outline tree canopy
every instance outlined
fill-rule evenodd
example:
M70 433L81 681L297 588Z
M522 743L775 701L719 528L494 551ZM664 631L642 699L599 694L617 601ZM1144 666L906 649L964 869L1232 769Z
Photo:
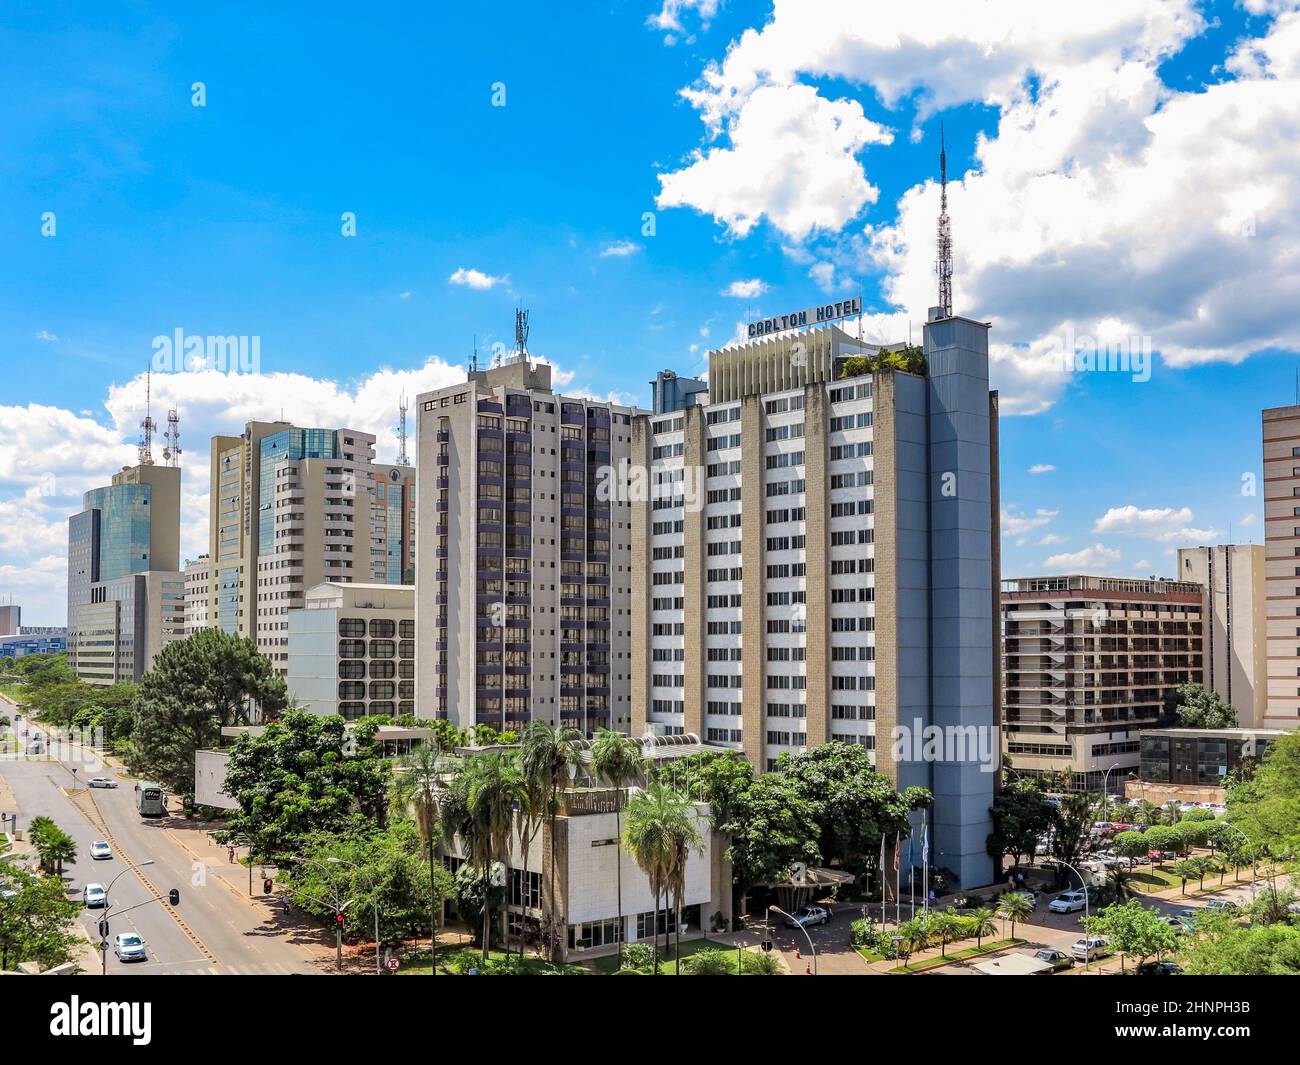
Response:
M1179 727L1213 729L1232 728L1237 726L1237 714L1235 709L1211 690L1198 683L1188 683L1177 688L1169 700L1169 708L1177 719Z

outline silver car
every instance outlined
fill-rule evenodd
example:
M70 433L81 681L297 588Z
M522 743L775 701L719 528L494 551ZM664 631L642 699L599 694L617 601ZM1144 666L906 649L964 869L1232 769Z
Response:
M147 960L146 946L142 938L134 932L116 934L114 941L114 952L117 958L122 962Z
M91 858L95 860L107 860L113 858L113 854L110 844L104 840L97 840L91 843L90 852Z

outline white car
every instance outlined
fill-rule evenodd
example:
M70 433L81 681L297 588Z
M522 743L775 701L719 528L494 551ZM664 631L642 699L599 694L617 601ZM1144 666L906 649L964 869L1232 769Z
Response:
M1074 943L1071 950L1071 954L1076 961L1090 961L1104 956L1108 951L1108 944L1105 939L1098 937L1087 937Z
M114 779L105 777L96 777L91 779L87 782L90 788L115 789L119 787L119 783Z
M1058 913L1069 913L1084 910L1086 905L1086 895L1081 891L1070 891L1059 895L1048 904L1049 912Z
M133 933L119 933L114 940L114 953L121 962L133 961L147 961L147 956L145 943L139 935Z
M90 847L90 854L92 859L97 860L107 860L113 858L113 854L110 844L104 840L95 840Z
M106 889L103 884L95 883L89 883L83 889L83 902L87 908L101 908L105 906L107 901Z
M828 923L831 917L830 911L821 906L812 905L795 911L786 921L787 927L808 927Z

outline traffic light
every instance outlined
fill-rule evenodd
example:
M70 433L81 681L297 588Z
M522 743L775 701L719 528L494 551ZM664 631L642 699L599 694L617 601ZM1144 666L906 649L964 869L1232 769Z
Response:
M336 918L335 916L336 923L341 924L344 922L344 915L341 913L336 913Z
M773 948L773 943L769 940L764 940L761 945L763 952L770 952Z
M101 939L107 939L110 930L109 927L109 922L106 920L101 920L98 924L98 931Z
M263 882L263 893L268 894L272 893L273 887L273 880L270 878L265 878Z
M169 904L174 907L178 905L180 900L180 894L178 889L173 888L169 890L168 897Z

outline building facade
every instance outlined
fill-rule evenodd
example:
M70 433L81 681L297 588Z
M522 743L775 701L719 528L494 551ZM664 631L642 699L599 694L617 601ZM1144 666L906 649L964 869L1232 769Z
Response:
M1263 724L1270 728L1294 730L1300 722L1300 405L1263 410L1262 415L1263 458L1263 490L1265 510L1267 665L1267 702Z
M1239 726L1262 729L1267 716L1266 551L1262 545L1221 545L1178 550L1178 578L1202 585L1202 614L1204 621L1205 685L1236 709Z
M67 652L67 629L60 627L21 627L17 633L0 636L0 658L20 658L32 654L56 653L61 654Z
M1181 684L1205 682L1202 586L1192 582L1065 575L1004 581L1002 595L1004 670L1004 749L1016 773L1037 776L1065 775L1075 790L1120 790L1122 779L1136 770L1139 760L1139 733L1162 719L1166 701Z
M935 314L923 331L927 373L863 372L862 358L880 351L836 326L770 336L710 354L707 397L690 390L688 403L637 419L633 433L633 469L649 471L649 485L634 509L632 566L649 577L634 583L632 732L692 733L741 751L760 770L772 768L780 755L835 741L861 744L898 787L925 786L934 793L931 860L968 885L988 883L993 873L985 847L999 747L996 621L998 580L996 395L988 389L987 325ZM957 744L923 750L925 737L964 738Z
M213 437L211 457L210 579L209 622L226 631L249 637L282 675L287 672L288 612L303 605L306 589L323 582L373 581L387 576L388 526L376 526L375 504L377 486L373 435L346 429L300 428L284 422L250 422L240 437ZM413 476L410 468L396 467L399 483Z
M18 635L21 624L21 606L10 604L8 605L0 605L0 636Z
M209 612L211 595L210 578L211 570L208 555L202 555L195 559L186 561L184 569L185 619L185 634L190 635L204 628L210 627Z
M1171 728L1141 732L1140 737L1140 761L1138 780L1149 785L1223 788L1230 777L1247 767L1257 765L1265 756L1270 745L1286 733L1280 730L1263 730L1246 728L1212 729Z
M82 511L69 519L68 578L68 648L70 664L83 681L108 684L139 679L163 644L176 636L176 596L179 573L180 468L147 464L124 468L112 477L111 484L85 492ZM180 594L180 632L183 636L183 588Z
M402 585L328 582L307 590L302 607L289 610L287 684L291 702L317 714L338 714L350 720L378 715L395 717L415 714L415 652L414 587Z
M517 730L533 718L570 725L586 735L603 726L626 731L629 726L631 571L630 504L609 490L609 470L628 466L634 408L553 393L550 365L514 355L499 366L469 373L466 382L418 397L418 522L422 539L416 559L417 709L422 716L445 718L465 729L484 722L500 730Z

